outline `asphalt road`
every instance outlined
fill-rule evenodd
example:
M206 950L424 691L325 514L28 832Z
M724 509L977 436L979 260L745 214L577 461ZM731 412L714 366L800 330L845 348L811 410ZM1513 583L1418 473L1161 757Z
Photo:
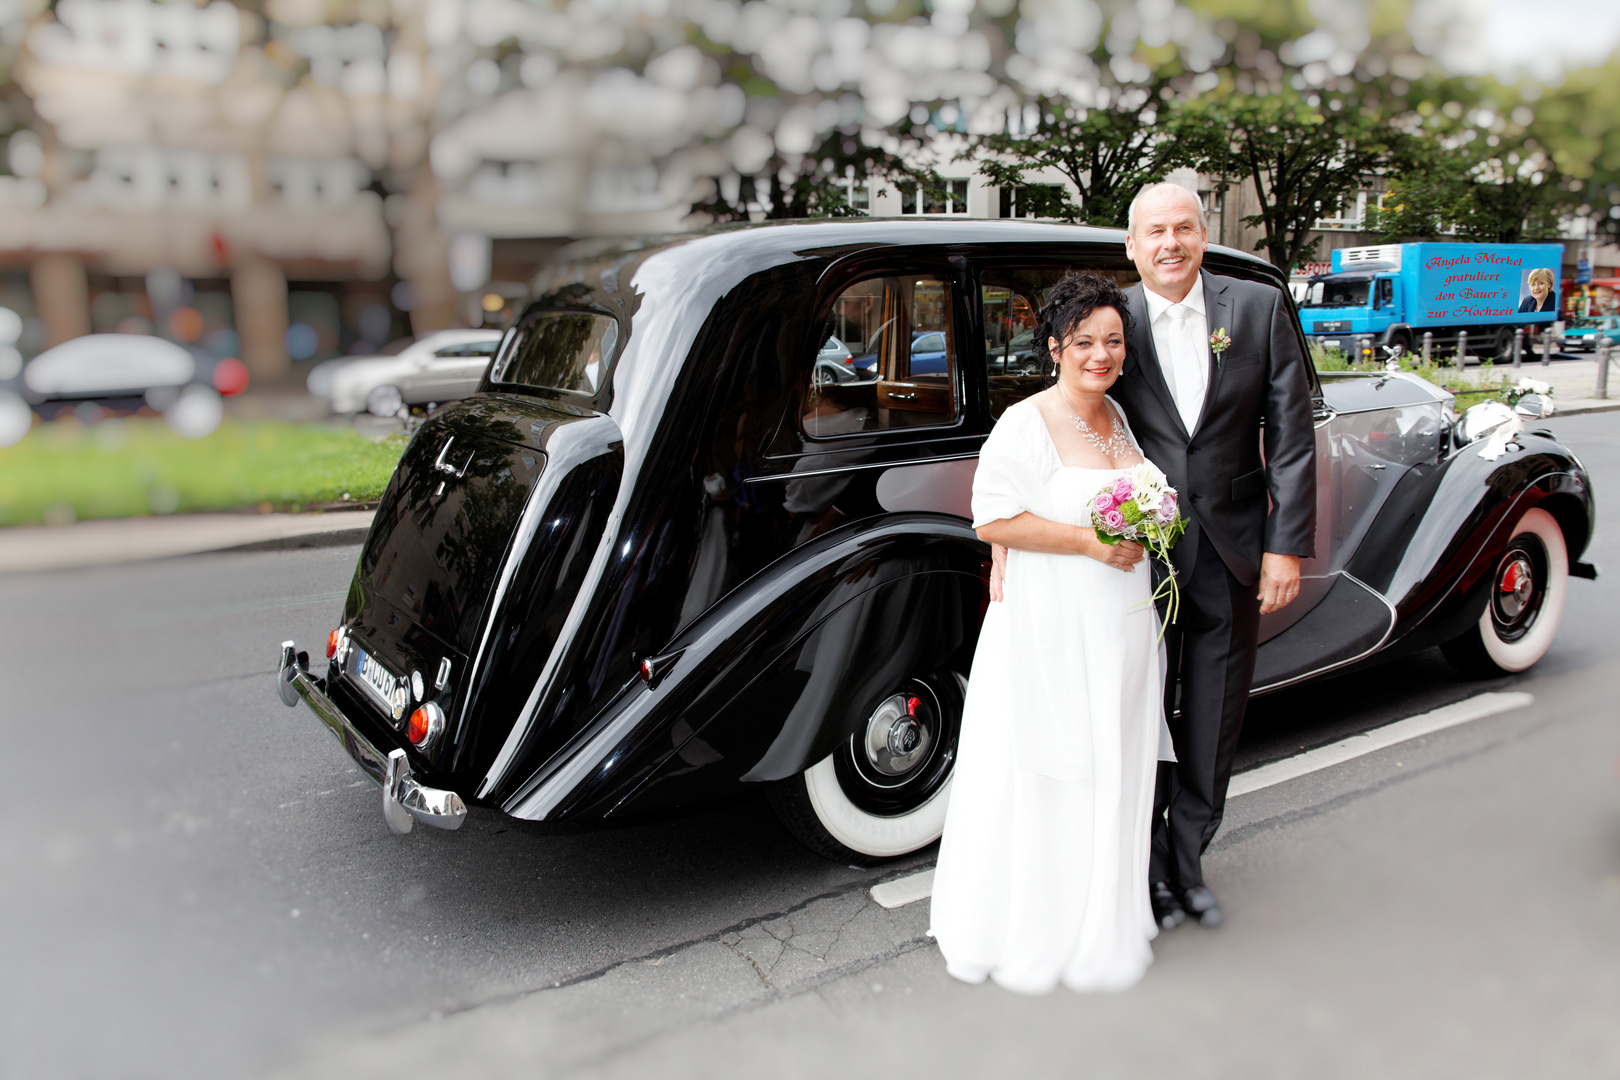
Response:
M1534 704L1235 800L1208 866L1230 916L1219 932L1186 927L1160 940L1147 981L1123 997L1030 999L951 983L926 938L926 902L887 912L866 900L866 885L905 868L866 872L828 863L795 846L758 800L609 830L528 826L476 811L461 833L388 834L376 794L311 717L276 702L269 673L280 639L315 645L335 621L357 548L198 556L95 570L0 578L0 782L6 822L0 846L0 1078L357 1076L440 1070L463 1075L667 1075L970 1074L1010 1068L1132 1076L1163 1068L1179 1076L1615 1076L1620 1066L1620 733L1614 723L1620 575L1572 584L1563 629L1549 657L1525 676L1482 684L1458 678L1435 653L1262 699L1254 705L1240 769L1492 689L1530 690ZM1590 558L1620 573L1620 520L1604 493L1620 490L1620 414L1550 420L1593 472L1601 520Z

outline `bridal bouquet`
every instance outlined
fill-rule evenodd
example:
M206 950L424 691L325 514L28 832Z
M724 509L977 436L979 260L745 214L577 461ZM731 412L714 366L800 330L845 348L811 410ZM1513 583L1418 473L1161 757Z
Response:
M1179 591L1168 553L1185 531L1186 524L1179 514L1177 493L1160 469L1148 461L1131 467L1128 474L1099 491L1091 505L1092 524L1099 541L1111 546L1127 539L1141 544L1150 555L1163 561L1168 572L1151 598L1151 603L1168 596L1166 623L1175 621L1179 608Z

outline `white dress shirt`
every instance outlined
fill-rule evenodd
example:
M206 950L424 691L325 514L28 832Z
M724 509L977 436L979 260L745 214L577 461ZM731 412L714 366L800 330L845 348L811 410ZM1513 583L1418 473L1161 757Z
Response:
M1200 279L1179 304L1143 286L1153 339L1163 375L1189 434L1193 432L1202 410L1208 385L1210 361L1209 336L1203 286Z

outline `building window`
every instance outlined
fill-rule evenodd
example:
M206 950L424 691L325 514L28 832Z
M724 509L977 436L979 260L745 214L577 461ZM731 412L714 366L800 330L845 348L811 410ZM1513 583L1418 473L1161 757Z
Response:
M1369 201L1377 206L1379 195L1365 189L1346 196L1338 205L1322 208L1326 212L1315 221L1315 228L1322 230L1349 230L1360 229L1366 220L1366 212Z
M833 183L842 191L847 202L851 208L864 214L870 214L872 207L872 186L869 181L855 176L853 166L848 166L844 177L835 179Z
M1053 218L1061 216L1059 212L1063 202L1063 188L1058 184L1033 184L1001 187L999 197L999 216L1003 218Z
M903 183L898 185L901 197L903 214L966 214L968 180L944 180L944 190L931 193L918 183Z

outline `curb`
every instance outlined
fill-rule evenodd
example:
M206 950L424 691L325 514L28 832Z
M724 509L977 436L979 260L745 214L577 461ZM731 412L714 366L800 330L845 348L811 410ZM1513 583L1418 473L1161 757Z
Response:
M375 513L361 510L289 514L189 514L172 516L90 520L64 526L16 526L0 530L0 575L95 567L213 552L280 550L336 546L363 542Z
M1620 411L1620 400L1610 400L1584 399L1584 400L1557 405L1557 411L1542 420L1555 420L1560 416L1569 416L1616 411Z

